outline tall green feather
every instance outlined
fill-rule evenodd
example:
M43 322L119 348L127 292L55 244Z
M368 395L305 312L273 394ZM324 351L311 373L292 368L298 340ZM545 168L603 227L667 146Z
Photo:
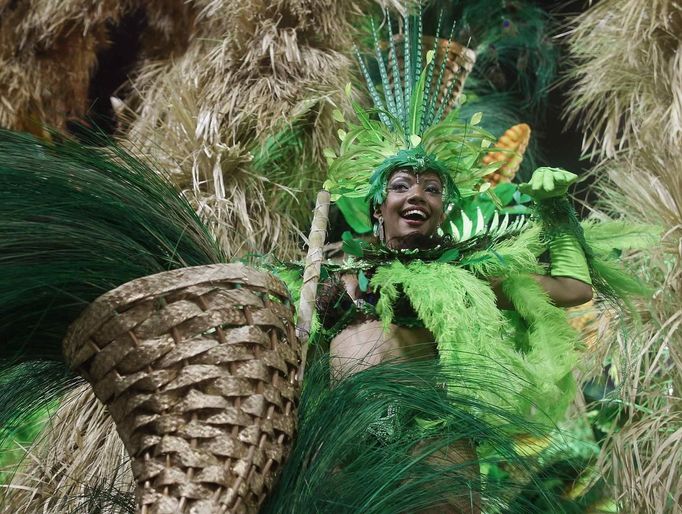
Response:
M41 142L30 135L0 131L0 269L2 276L0 287L0 337L3 359L37 360L61 360L61 340L69 323L74 321L83 308L98 296L134 278L181 267L221 262L225 259L214 237L173 185L152 167L116 146L86 148L77 143L55 137L55 143Z
M427 114L426 127L430 127L434 123L436 111L439 107L438 98L445 74L446 65L447 63L446 59L442 59L441 62L438 75L435 86L428 101L428 107L426 110ZM449 50L453 39L455 27L455 22L453 22L445 49L445 55L449 55Z
M391 18L387 9L385 12L387 23L389 39L389 58L391 62L391 66L394 90L394 96L396 101L397 117L401 122L401 127L405 127L402 124L405 114L405 105L403 94L403 89L401 83L401 75L397 58L397 50L391 23Z
M410 106L413 99L413 74L411 42L413 34L411 34L413 27L409 15L406 14L403 18L404 34L403 49L403 73L402 78L404 85L404 92L405 96L404 103L406 107ZM404 112L403 124L406 135L410 135L409 120L409 112ZM422 99L414 99L419 102Z
M409 134L417 135L421 134L422 121L424 106L423 98L427 76L427 69L424 69L421 73L413 94L411 100L409 118ZM429 66L433 58L432 54L427 55L427 62Z
M419 133L421 134L428 124L426 122L430 116L430 100L435 67L436 63L436 58L427 63L427 80L423 96L422 119ZM435 57L438 46L438 37L439 39L442 23L443 12L441 9L438 19L433 45L431 49Z
M381 50L379 38L373 18L370 18L371 29L375 52L375 56L379 69L382 84L382 88L386 102L387 107L392 116L399 119L399 115L397 108L393 92L391 90L387 68Z
M362 73L367 83L370 95L373 101L376 110L380 119L387 127L392 128L393 124L390 119L386 114L386 109L383 101L372 81L372 79L368 69L357 47L355 48L356 57L360 65Z
M423 37L422 8L421 1L418 4L418 10L416 15L417 33L412 52L415 56L415 65L414 80L416 82L422 71L422 59Z

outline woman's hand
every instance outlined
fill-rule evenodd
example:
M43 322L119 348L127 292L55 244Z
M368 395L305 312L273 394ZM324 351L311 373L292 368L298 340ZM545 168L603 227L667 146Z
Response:
M558 198L566 195L569 187L578 179L577 175L560 168L540 167L535 170L529 182L520 184L519 189L522 193L531 196L536 202L546 200L552 198Z

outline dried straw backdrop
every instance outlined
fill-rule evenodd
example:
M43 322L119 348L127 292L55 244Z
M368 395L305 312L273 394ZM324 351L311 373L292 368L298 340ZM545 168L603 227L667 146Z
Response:
M626 512L659 513L678 513L682 511L682 352L682 170L679 155L682 138L682 4L671 0L602 0L576 19L569 36L570 53L575 66L567 79L575 84L566 111L566 118L584 129L584 151L593 157L595 164L593 171L600 199L595 207L603 213L629 222L655 224L662 228L662 244L650 252L626 256L626 261L634 273L649 281L655 289L653 297L637 306L642 322L634 316L626 323L627 331L616 330L601 342L605 354L609 355L620 372L618 394L614 400L621 403L625 424L609 434L600 459L601 472L613 479L615 494Z

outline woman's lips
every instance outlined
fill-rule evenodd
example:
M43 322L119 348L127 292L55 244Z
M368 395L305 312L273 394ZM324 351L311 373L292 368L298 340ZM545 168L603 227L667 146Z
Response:
M424 224L428 220L424 219L411 219L403 218L403 221L409 225L407 226L414 227L418 227Z

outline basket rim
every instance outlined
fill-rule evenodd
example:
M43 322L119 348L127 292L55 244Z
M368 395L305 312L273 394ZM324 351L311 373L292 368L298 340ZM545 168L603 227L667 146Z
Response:
M283 281L271 274L240 263L222 263L188 267L166 271L133 279L105 293L92 301L70 325L62 342L62 350L68 364L73 361L81 345L97 327L110 318L117 315L117 308L123 304L135 303L148 298L169 293L195 285L216 283L228 281L261 288L280 297L291 301L291 296Z

